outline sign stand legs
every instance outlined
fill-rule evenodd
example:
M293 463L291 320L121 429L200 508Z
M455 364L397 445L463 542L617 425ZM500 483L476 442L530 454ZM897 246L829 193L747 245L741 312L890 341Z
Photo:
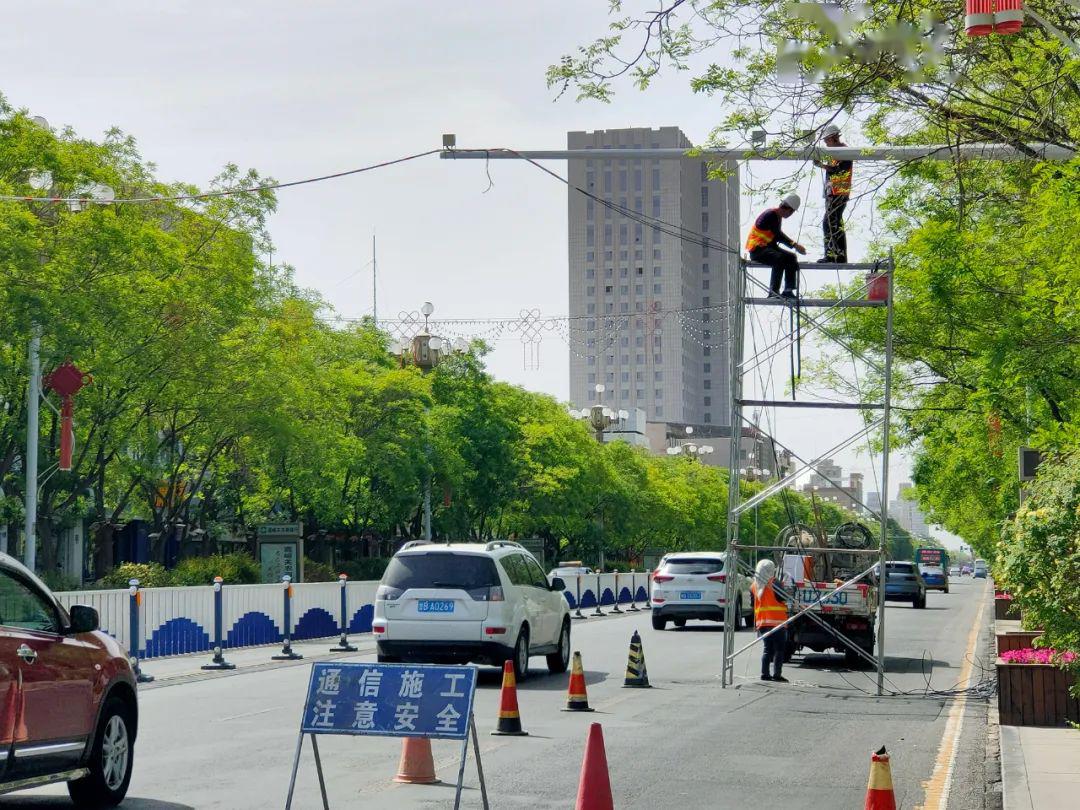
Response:
M329 810L328 802L321 760L317 744L317 736L312 733L311 738L319 783L324 810Z
M301 752L304 733L299 733L291 774L285 809L286 810L291 810L291 805L293 797Z
M484 810L489 810L489 807L476 728L474 718L470 713L469 722L469 734L464 738L455 796L454 810L459 810L470 736L473 744L473 748L477 766L482 800Z
M310 736L312 744L323 806L324 810L329 810L329 807L320 755L318 748L316 734L305 735L301 733L298 738L290 780L286 804L286 810L290 810L294 792L303 740L305 736Z

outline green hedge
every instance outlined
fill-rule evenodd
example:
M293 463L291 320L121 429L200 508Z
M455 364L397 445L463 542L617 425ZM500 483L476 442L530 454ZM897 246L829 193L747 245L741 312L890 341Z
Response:
M158 563L122 563L98 581L97 586L105 588L129 588L129 580L133 578L138 579L140 587L162 587L174 584L172 580L172 574L162 565Z
M183 560L171 572L158 563L123 563L95 583L93 587L104 588L127 588L130 579L137 578L141 587L194 586L211 584L215 576L221 576L226 584L256 584L261 582L261 571L258 563L243 551L230 554L188 558ZM304 558L304 577L306 582L336 582L340 573L346 573L351 580L380 580L389 560L385 558L369 558L346 562L335 568L327 564ZM75 589L72 585L57 590Z

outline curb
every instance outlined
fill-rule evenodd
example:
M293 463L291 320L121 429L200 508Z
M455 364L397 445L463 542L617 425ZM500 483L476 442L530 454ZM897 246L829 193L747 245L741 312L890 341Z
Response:
M1002 805L1003 810L1034 810L1028 788L1028 778L1018 728L1010 726L1000 726L1001 755Z

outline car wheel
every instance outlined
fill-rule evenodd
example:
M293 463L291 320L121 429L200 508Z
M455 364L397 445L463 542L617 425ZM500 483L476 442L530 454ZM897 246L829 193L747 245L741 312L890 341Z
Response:
M90 772L87 776L68 783L69 796L78 808L105 808L117 806L126 795L132 774L133 764L134 729L133 713L129 704L115 695L107 700L102 712L87 765Z
M922 593L922 595L914 600L913 605L916 609L924 609L926 606L926 595Z
M523 626L518 636L513 653L513 665L516 682L523 682L528 676L529 654L529 634L527 626Z
M569 619L565 619L563 623L559 639L559 644L557 652L547 655L546 659L549 672L553 674L559 674L565 672L568 668L570 657L570 624Z
M666 629L667 620L659 616L654 613L652 616L652 626L654 630L658 630L662 631Z
M686 626L686 619L676 619L672 621L676 628L682 628Z

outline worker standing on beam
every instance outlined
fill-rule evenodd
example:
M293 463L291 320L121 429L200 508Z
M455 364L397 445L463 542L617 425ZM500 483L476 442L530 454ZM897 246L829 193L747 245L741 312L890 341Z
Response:
M768 209L759 215L749 233L746 244L746 248L752 261L767 265L772 268L769 297L797 298L799 263L795 255L780 248L780 244L793 248L798 254L805 255L807 249L782 232L782 220L791 216L800 207L801 199L797 194L792 193L783 198L778 207ZM781 277L784 282L784 291L780 290Z
M824 245L824 257L818 261L824 263L847 263L847 247L843 216L851 192L853 169L853 160L830 160L824 161L814 161L815 166L825 170L825 187L826 209L823 221ZM835 124L828 124L822 131L825 145L830 148L843 147L840 130Z

